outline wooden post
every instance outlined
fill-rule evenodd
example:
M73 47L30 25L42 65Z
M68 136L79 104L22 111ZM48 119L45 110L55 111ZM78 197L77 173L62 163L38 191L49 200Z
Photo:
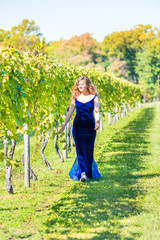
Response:
M126 103L124 103L124 107L125 117L127 114L127 110Z
M116 121L116 111L114 106L113 113L113 122L111 123L115 123Z
M137 106L137 102L135 102L135 109L137 109L138 105Z
M25 133L24 134L24 173L25 183L25 187L30 187L30 138L29 134ZM24 127L25 132L28 128L26 123L24 126Z
M120 120L119 119L118 115L119 111L118 107L117 106L117 102L115 107L116 115L115 113L116 121Z
M118 122L118 111L119 111L117 106L117 102L115 105L114 112L114 117L113 118L115 124L117 120Z
M126 107L125 102L122 102L122 117L125 117L126 115Z
M125 105L124 107L125 103L123 101L122 104L122 119L125 115Z
M108 124L111 125L112 123L112 115L110 111L108 114Z
M141 107L141 104L139 100L138 105L138 107Z
M129 104L127 104L128 106L128 111L131 112L131 108Z

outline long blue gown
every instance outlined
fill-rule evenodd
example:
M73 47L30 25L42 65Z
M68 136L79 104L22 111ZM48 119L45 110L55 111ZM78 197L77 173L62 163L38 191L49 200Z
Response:
M69 173L69 176L74 180L80 180L82 171L83 172L85 172L88 179L94 179L98 177L101 178L101 176L99 172L95 161L93 157L94 145L94 143L96 135L96 130L94 130L95 126L95 122L93 114L94 106L94 98L97 96L95 95L92 100L89 101L85 103L83 103L75 99L76 111L76 115L73 122L73 127L72 132L76 148L76 152L77 156L75 161Z

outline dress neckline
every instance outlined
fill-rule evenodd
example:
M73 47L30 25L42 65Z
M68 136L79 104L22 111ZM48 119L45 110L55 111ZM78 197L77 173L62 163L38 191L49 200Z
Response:
M84 104L85 104L92 101L95 97L96 95L92 98L92 99L84 103L80 101L77 99L76 100L81 103Z

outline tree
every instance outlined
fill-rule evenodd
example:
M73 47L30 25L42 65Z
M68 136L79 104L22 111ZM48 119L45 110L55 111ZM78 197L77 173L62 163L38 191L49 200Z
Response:
M59 41L51 42L51 46L47 47L50 54L52 48L53 54L54 55L48 55L51 57L57 59L61 59L72 63L75 65L80 65L85 66L90 64L93 66L96 64L101 62L102 53L101 52L100 47L94 38L92 38L90 33L86 33L79 36L75 36L68 40L62 40L62 39Z
M57 41L50 41L47 45L45 49L46 53L47 52L49 59L54 59L54 53L57 47L58 48L60 46L63 40L64 39L61 39Z
M137 52L139 52L147 42L151 41L154 37L154 32L152 29L151 25L138 25L133 29L125 31L117 32L112 33L105 37L101 45L103 53L105 54L108 59L112 57L116 59L117 58L118 58L122 61L126 61L128 68L128 77L137 83L138 81L138 76L135 70L136 64L136 56Z
M3 41L7 41L8 40L10 36L10 32L8 31L6 31L2 29L0 29L0 43L1 45Z
M157 96L157 81L160 71L160 56L158 51L157 53L154 46L149 44L148 46L144 47L143 51L137 53L137 64L136 71L139 76L139 82L142 86L144 95L149 95L149 97L153 97L156 93Z
M23 49L23 51L32 51L36 47L41 45L45 41L44 37L41 41L42 35L40 32L40 28L36 25L34 21L30 21L26 19L25 19L17 26L12 27L12 28L10 32L6 32L2 30L0 32L0 41L2 38L2 46L9 47L7 46L12 46L18 49Z
M126 61L121 61L120 58L115 58L117 59L111 58L109 58L109 65L108 67L109 71L113 72L116 77L122 77L127 79L128 77L128 67Z

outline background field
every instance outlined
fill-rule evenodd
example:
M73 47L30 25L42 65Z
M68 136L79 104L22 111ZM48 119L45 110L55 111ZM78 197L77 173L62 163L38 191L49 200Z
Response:
M73 148L67 160L63 163L59 162L53 147L53 141L50 141L45 152L48 160L52 166L53 170L47 170L42 161L39 152L34 157L33 150L33 146L36 140L33 136L31 139L32 146L31 153L31 166L38 177L38 181L31 181L31 188L28 189L24 188L23 169L21 166L14 170L12 175L12 180L14 191L14 195L8 195L5 190L4 186L5 180L5 168L3 163L0 163L0 172L1 176L0 185L0 240L13 239L44 239L48 240L59 239L76 240L81 239L102 240L119 239L132 240L136 239L145 240L156 240L160 239L160 139L160 103L154 104L146 104L130 113L125 118L121 119L112 126L108 126L107 120L104 120L104 128L103 132L98 132L95 145L95 157L102 179L92 180L85 183L75 182L69 178L68 173L72 165L75 158L75 149ZM18 142L14 157L20 160L23 147L22 141Z

